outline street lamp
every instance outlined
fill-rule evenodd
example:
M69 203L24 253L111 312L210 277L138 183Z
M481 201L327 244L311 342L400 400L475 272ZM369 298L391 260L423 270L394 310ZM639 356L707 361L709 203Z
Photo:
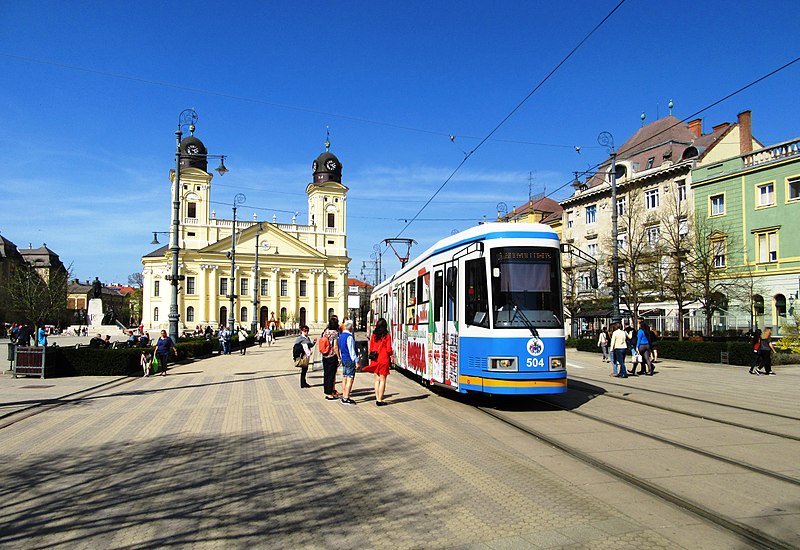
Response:
M179 313L178 308L178 290L179 282L183 279L183 275L179 275L179 256L180 246L179 242L180 212L180 184L181 162L182 158L194 158L201 156L208 158L220 158L220 165L216 170L221 176L229 171L224 164L225 155L193 154L182 154L181 145L184 127L188 127L190 134L194 134L195 126L198 116L194 109L185 109L180 113L176 133L176 163L174 183L172 222L172 230L169 249L172 256L172 265L171 274L166 277L172 284L169 317L169 335L176 343L178 338ZM154 232L154 244L159 244L156 236L158 232Z
M611 157L611 184L612 234L612 323L621 322L618 271L619 255L618 232L617 188L616 175L616 154L613 137L611 133L604 131L598 135L598 143L602 146L608 147Z
M258 262L259 256L259 239L260 235L263 230L263 223L258 223L256 232L255 253L253 284L253 310L251 322L251 331L254 335L258 328L258 311L259 279L258 274L259 266ZM265 241L263 244L265 249L269 249L269 243Z
M230 304L228 320L229 330L233 331L234 329L235 318L234 311L236 294L235 261L236 229L236 219L237 205L244 203L246 200L246 196L242 193L237 193L233 199L233 215L232 240L230 256L231 260L231 283L229 299L230 299Z

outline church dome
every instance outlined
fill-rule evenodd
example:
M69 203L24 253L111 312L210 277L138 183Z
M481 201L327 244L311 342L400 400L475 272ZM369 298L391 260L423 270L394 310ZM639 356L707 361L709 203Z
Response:
M182 140L180 146L181 157L180 162L181 168L195 167L207 172L207 149L201 140L192 135Z
M332 152L326 151L317 157L317 159L312 163L313 177L313 181L318 184L327 181L335 181L341 183L342 165L338 158Z

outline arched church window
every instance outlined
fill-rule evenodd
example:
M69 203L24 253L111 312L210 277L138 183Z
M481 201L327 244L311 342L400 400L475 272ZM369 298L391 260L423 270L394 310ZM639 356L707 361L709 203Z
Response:
M189 202L187 205L187 217L190 218L196 218L197 216L197 203L193 202Z

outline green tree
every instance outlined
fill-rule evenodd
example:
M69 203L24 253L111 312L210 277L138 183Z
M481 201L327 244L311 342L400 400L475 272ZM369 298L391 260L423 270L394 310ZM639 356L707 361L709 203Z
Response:
M38 326L45 324L60 325L66 314L68 281L70 277L71 267L54 269L44 273L30 265L26 264L18 267L9 279L8 288L8 300L15 317L20 321L32 323Z

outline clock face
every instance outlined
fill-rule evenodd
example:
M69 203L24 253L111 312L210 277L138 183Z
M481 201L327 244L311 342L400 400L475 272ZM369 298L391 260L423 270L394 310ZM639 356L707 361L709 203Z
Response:
M333 171L337 168L337 164L333 159L329 159L326 163L325 165L328 170Z
M186 150L188 154L195 155L199 154L200 151L198 146L194 144L190 144L187 148Z
M312 164L312 169L315 173L317 171L318 165L317 161L315 159Z

